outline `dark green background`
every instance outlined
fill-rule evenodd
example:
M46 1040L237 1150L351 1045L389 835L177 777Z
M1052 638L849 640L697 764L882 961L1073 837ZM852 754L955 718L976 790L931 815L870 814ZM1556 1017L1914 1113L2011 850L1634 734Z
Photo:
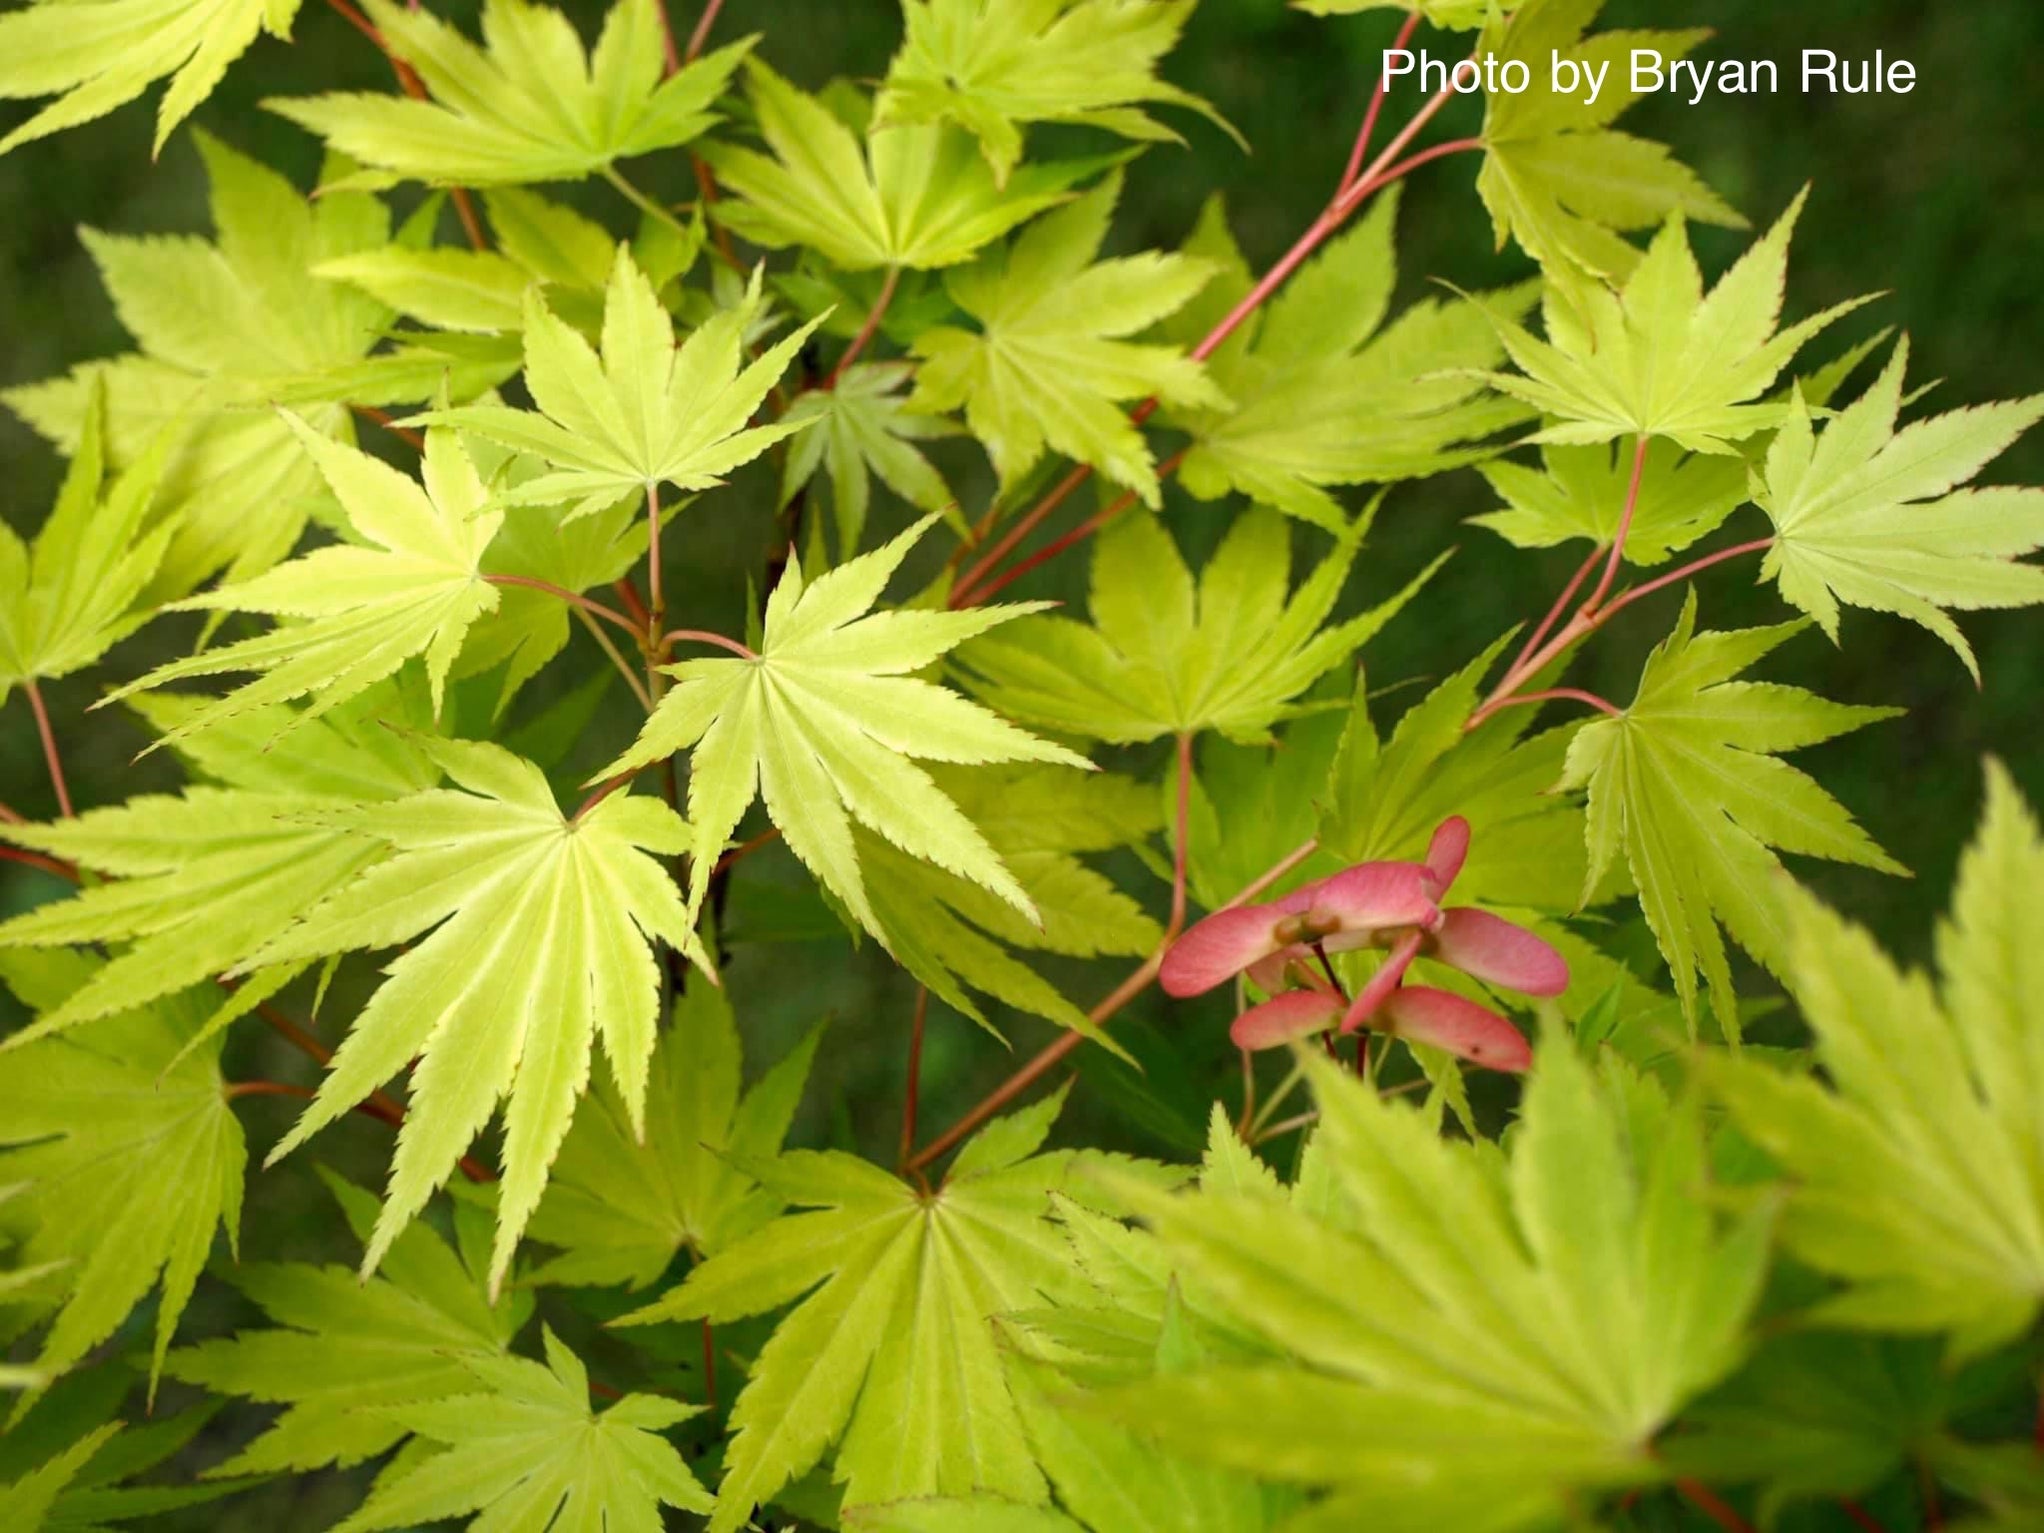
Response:
M2044 389L2044 195L2033 167L2043 121L2044 10L2032 0L1801 0L1696 0L1678 5L1612 0L1610 25L1713 25L1716 56L1778 59L1786 88L1778 97L1646 102L1624 125L1667 142L1756 223L1769 222L1807 181L1816 189L1796 241L1789 300L1795 315L1870 290L1890 295L1846 324L1854 338L1893 323L1915 336L1918 379L1946 378L1934 401L1945 408ZM1797 870L1901 950L1920 956L1976 811L1982 753L2004 756L2033 798L2044 798L2036 693L2044 674L2044 620L2027 613L1965 617L1987 679L1980 691L1941 644L1903 622L1849 613L1841 651L1812 634L1785 651L1771 671L1845 701L1905 706L1907 717L1799 756L1919 878L1911 882L1806 863ZM1342 165L1392 14L1318 22L1262 0L1206 0L1168 74L1216 103L1255 146L1247 157L1202 123L1189 126L1190 150L1157 149L1134 168L1115 240L1126 247L1175 245L1209 190L1224 190L1253 265L1273 259L1318 208ZM203 230L203 180L187 133L149 163L149 111L132 106L111 119L0 159L0 383L29 381L126 345L73 231L81 222L131 233ZM795 951L740 946L729 972L754 1061L771 1056L818 1016L832 1018L802 1134L883 1153L892 1138L911 988L876 953L817 943ZM1576 556L1521 556L1461 519L1487 507L1482 482L1468 473L1395 492L1357 574L1352 601L1381 596L1447 544L1463 547L1427 602L1371 648L1373 683L1437 675L1460 664L1505 627L1542 611ZM292 48L265 39L236 67L197 121L305 181L318 163L315 143L254 105L262 95L389 86L384 61L332 13L307 4ZM804 84L883 70L899 25L885 0L732 0L719 36L761 30L769 58ZM766 536L768 480L754 475L692 513L674 561L680 608L703 626L735 627ZM1494 254L1468 157L1422 171L1409 187L1402 244L1406 290L1416 296L1433 276L1480 284L1521 274L1518 257ZM129 767L139 736L109 715L80 718L105 672L49 688L80 805L102 804L176 779L161 760ZM340 1255L309 1177L287 1170L253 1178L246 1240L264 1256ZM1006 1072L1010 1057L985 1035L941 1010L934 1016L924 1095L929 1121L941 1121ZM1909 96L1803 97L1794 63L1804 46L1911 59L1922 84ZM62 465L13 417L0 418L0 476L7 519L24 532L38 523ZM1578 676L1606 694L1629 697L1643 652L1672 622L1674 597L1644 606L1596 643ZM334 1485L272 1488L178 1526L321 1526L353 1493ZM53 808L24 701L0 712L0 799L33 816ZM1784 609L1740 567L1706 582L1703 615L1715 627L1779 620ZM364 1178L376 1176L388 1140L360 1119L328 1132L319 1152ZM1221 1058L1216 1029L1155 1009L1134 1026L1179 1037L1196 1071ZM1096 1090L1076 1099L1073 1127L1156 1151ZM235 1043L229 1071L303 1079L302 1063L261 1037ZM1173 497L1174 528L1195 554L1210 543L1223 511ZM165 653L181 631L164 625L117 651L111 670L125 676ZM1990 475L2044 482L2044 435L2020 445ZM614 690L591 747L598 760L630 732L629 701ZM52 880L0 871L0 911L50 896ZM946 461L971 513L985 505L986 481L969 451ZM675 198L686 194L678 155L645 165L640 179ZM1029 594L1079 595L1082 564L1067 560ZM1697 241L1713 269L1731 259L1740 237L1704 230ZM266 1103L247 1114L257 1154L285 1121ZM1111 971L1060 973L1083 1000L1111 984ZM767 853L748 866L756 890L793 876ZM227 1307L201 1303L186 1322L188 1335L227 1323ZM1475 130L1473 101L1443 117L1442 136ZM1042 1041L1039 1024L1014 1026L1018 1050ZM586 201L624 230L619 204ZM1167 1053L1152 1074L1171 1096Z

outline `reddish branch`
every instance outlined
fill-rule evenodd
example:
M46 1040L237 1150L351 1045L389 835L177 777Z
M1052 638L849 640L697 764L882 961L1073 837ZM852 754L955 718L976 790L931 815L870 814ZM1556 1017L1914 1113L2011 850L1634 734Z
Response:
M51 720L36 679L30 676L22 684L33 714L61 816L69 819L74 813Z
M1677 1489L1688 1502L1727 1533L1755 1533L1753 1527L1733 1508L1708 1487L1695 1479L1683 1478L1675 1482Z
M827 390L835 389L849 368L877 332L895 295L900 276L899 267L890 267L887 271L882 287L860 328L856 333L823 386Z

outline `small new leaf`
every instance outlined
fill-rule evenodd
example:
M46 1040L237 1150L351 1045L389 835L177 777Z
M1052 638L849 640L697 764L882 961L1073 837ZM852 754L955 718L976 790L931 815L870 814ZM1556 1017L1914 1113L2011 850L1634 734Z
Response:
M334 1529L334 1533L405 1529L476 1513L470 1529L501 1533L566 1533L573 1529L602 1529L609 1533L661 1533L664 1506L705 1515L713 1500L662 1433L701 1411L658 1395L626 1394L599 1412L590 1405L590 1383L581 1361L548 1330L544 1337L547 1364L519 1357L469 1358L472 1392L392 1406L383 1413L399 1426L442 1449L379 1480L365 1504Z
M900 391L913 375L913 364L897 361L854 365L824 389L809 389L797 396L781 419L789 425L816 423L788 447L780 496L785 507L803 487L822 477L829 483L841 557L854 556L862 539L874 478L921 512L943 512L956 504L942 477L914 444L959 434L959 427L944 418L911 412Z
M503 1170L489 1282L498 1292L585 1086L598 1036L636 1131L643 1121L660 981L652 947L659 940L710 968L660 859L688 847L688 829L665 804L617 792L567 820L538 768L498 746L478 742L420 741L457 786L310 816L388 844L391 854L247 960L248 968L408 943L335 1054L315 1100L268 1157L273 1163L410 1065L410 1109L400 1132L386 1199L362 1265L372 1273L395 1237L453 1171L460 1156L504 1100Z
M1521 548L1543 548L1581 539L1605 546L1614 542L1630 491L1635 452L1630 444L1602 443L1585 446L1546 446L1541 449L1542 470L1505 459L1479 468L1507 508L1470 519ZM1747 465L1738 457L1686 453L1672 441L1657 440L1650 444L1622 555L1630 564L1653 566L1714 532L1749 496Z
M1898 614L1921 624L1949 644L1979 681L1978 665L1970 646L1947 612L2044 604L2044 570L2015 561L2044 546L2044 490L2001 488L1959 489L2044 416L2044 396L1951 412L1896 430L1909 352L1906 338L1869 392L1817 433L1799 396L1772 445L1753 493L1777 529L1762 572L1776 579L1784 598L1812 616L1835 641L1841 604Z
M1675 630L1648 657L1634 702L1617 718L1600 718L1582 727L1570 746L1561 786L1588 789L1586 903L1621 850L1639 893L1641 909L1671 970L1693 1029L1700 971L1726 1037L1739 1037L1737 1002L1719 926L1769 969L1782 973L1787 951L1777 891L1783 877L1772 848L1905 874L1815 781L1776 757L1863 727L1900 711L1832 703L1800 688L1733 680L1806 625L1799 623L1725 633L1696 633L1696 600L1692 589Z
M1299 711L1292 701L1381 630L1429 580L1439 560L1385 603L1323 630L1369 525L1369 512L1355 523L1295 593L1290 591L1291 528L1274 512L1253 510L1237 519L1196 584L1168 531L1151 515L1130 515L1100 537L1092 569L1091 626L1060 616L1034 616L999 635L976 640L960 657L974 690L1004 713L1051 729L1123 744L1211 729L1242 742L1266 743L1272 726Z
M1909 1333L1946 1331L1960 1355L1982 1354L2028 1330L2044 1300L2044 1179L2033 1150L2044 1124L2044 1023L2035 1001L2044 983L2044 924L2034 895L2044 877L2044 837L2005 769L1990 763L1983 824L1961 867L1951 918L1937 933L1938 981L1899 968L1870 937L1801 891L1790 891L1786 975L1815 1036L1829 1085L1745 1061L1718 1061L1712 1070L1741 1127L1778 1161L1791 1181L1782 1237L1798 1258L1848 1285L1818 1305L1812 1319L1823 1325Z
M793 559L768 601L759 653L744 658L688 660L667 669L676 681L629 750L604 772L608 777L690 749L688 804L696 836L689 894L691 912L701 907L718 854L757 795L797 855L867 930L886 936L867 899L853 842L854 820L900 849L990 890L1034 922L1036 907L983 835L913 760L975 764L1021 761L1086 762L1065 749L1045 743L939 685L914 676L965 640L1032 611L1036 605L989 606L958 612L870 611L892 574L934 520L932 515L879 549L840 565L810 583Z
M485 509L488 494L465 448L451 431L436 431L426 441L423 485L367 454L322 437L296 416L286 416L366 546L325 546L250 580L185 599L178 608L259 613L291 620L271 631L163 665L110 695L110 700L192 677L254 671L256 678L174 726L157 743L167 743L258 708L309 696L309 703L285 724L311 722L395 673L407 660L422 656L436 714L448 673L473 622L498 604L498 590L484 579L481 560L502 522L502 512Z
M1552 288L1544 310L1547 338L1541 341L1509 318L1494 319L1507 351L1522 374L1488 374L1491 385L1556 419L1532 441L1588 445L1622 438L1665 436L1693 452L1730 454L1734 444L1786 421L1792 406L1780 400L1758 402L1805 343L1859 303L1847 302L1779 332L1790 236L1808 193L1801 195L1770 232L1752 246L1707 295L1681 219L1670 219L1620 291L1590 284L1574 306L1558 301Z
M1215 269L1199 258L1153 252L1096 262L1122 184L1118 172L1072 205L1043 217L1008 247L946 277L946 287L959 307L979 323L976 332L941 324L919 335L913 349L922 359L910 408L936 412L963 407L972 432L983 442L1004 487L1012 485L1050 449L1089 464L1154 507L1161 497L1152 454L1121 402L1152 396L1182 408L1221 409L1229 402L1196 362L1173 346L1124 340L1176 311L1198 293Z
M951 121L975 135L1000 184L1005 185L1023 154L1023 125L1033 122L1075 123L1102 128L1139 141L1177 141L1178 136L1141 109L1152 102L1195 110L1231 134L1233 130L1207 102L1156 77L1156 66L1176 43L1193 8L1193 0L910 0L904 7L905 36L876 105L875 126Z
M386 49L416 72L436 100L428 102L390 94L352 93L267 101L264 105L326 139L336 150L368 165L434 185L498 186L572 180L607 171L615 160L686 143L718 120L710 109L752 43L741 41L666 75L658 0L622 0L611 10L595 49L587 55L566 13L523 0L488 0L481 19L487 47L479 47L430 12L384 0L362 0Z

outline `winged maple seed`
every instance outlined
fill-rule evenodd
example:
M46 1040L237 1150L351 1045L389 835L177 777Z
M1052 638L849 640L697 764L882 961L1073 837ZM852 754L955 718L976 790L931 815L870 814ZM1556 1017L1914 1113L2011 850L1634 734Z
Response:
M1364 862L1271 902L1216 912L1187 931L1166 954L1159 977L1167 994L1197 996L1243 973L1273 997L1237 1016L1230 1034L1242 1049L1265 1049L1321 1031L1338 1018L1341 1034L1367 1025L1502 1071L1522 1072L1531 1062L1530 1046L1515 1026L1492 1009L1441 989L1404 983L1413 959L1425 955L1492 986L1536 997L1558 996L1569 986L1568 964L1550 944L1514 923L1475 908L1439 906L1466 860L1471 834L1468 822L1457 815L1437 826L1423 862ZM1315 963L1327 954L1366 947L1389 948L1386 960L1352 999Z

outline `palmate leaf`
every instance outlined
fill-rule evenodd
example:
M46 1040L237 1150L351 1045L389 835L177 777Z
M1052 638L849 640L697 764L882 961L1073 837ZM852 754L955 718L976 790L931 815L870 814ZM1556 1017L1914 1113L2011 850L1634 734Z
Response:
M472 623L499 603L498 590L484 579L480 563L504 515L486 508L486 490L464 446L451 431L435 431L425 442L422 484L361 451L331 442L291 415L288 420L367 546L323 547L245 582L185 599L180 608L259 613L291 619L272 631L167 663L110 695L110 700L194 677L253 671L257 677L167 730L159 743L168 743L266 705L311 698L286 724L311 722L397 672L411 658L422 657L436 715L448 674Z
M616 792L571 819L564 817L538 768L496 745L421 739L421 747L459 787L307 816L388 844L392 853L247 960L247 968L409 943L335 1054L317 1097L268 1158L273 1163L411 1064L410 1105L362 1270L373 1273L392 1241L454 1169L459 1156L507 1100L496 1238L490 1265L491 1292L498 1292L584 1088L598 1036L635 1128L642 1126L659 984L652 944L663 941L706 970L710 967L659 857L674 857L690 846L687 827L663 803Z
M1369 526L1369 512L1354 523L1296 592L1290 592L1291 530L1274 512L1253 511L1238 518L1196 584L1171 537L1156 518L1134 514L1101 535L1092 565L1091 626L1060 616L1034 616L1001 634L976 640L960 656L970 686L1005 714L1048 728L1116 743L1137 743L1166 735L1214 730L1236 741L1266 743L1271 726L1297 712L1292 701L1381 630L1429 580L1439 560L1393 597L1356 617L1323 629Z
M1779 974L1788 955L1777 897L1780 865L1771 848L1905 874L1813 779L1775 758L1896 715L1900 710L1840 705L1798 688L1733 680L1805 626L1800 623L1731 632L1696 632L1696 600L1692 589L1675 630L1648 656L1634 702L1618 718L1592 720L1571 741L1561 787L1588 789L1586 903L1621 850L1639 892L1641 909L1666 958L1693 1029L1700 971L1726 1037L1738 1039L1739 1017L1720 925L1751 955Z
M865 142L823 103L797 89L759 60L748 60L748 87L759 130L773 155L729 144L709 144L701 151L722 184L740 198L719 203L716 217L738 234L768 248L806 246L840 269L855 271L877 267L940 268L968 259L983 246L1064 197L1067 188L1096 166L1085 163L1050 164L1021 169L1000 188L969 135L943 124L905 125L869 132Z
M1330 243L1214 353L1209 375L1230 403L1221 409L1167 410L1164 417L1194 438L1178 477L1191 494L1210 501L1235 491L1333 531L1346 519L1326 487L1401 480L1433 474L1481 454L1467 444L1527 419L1527 407L1490 393L1468 370L1495 367L1504 352L1482 308L1462 300L1420 302L1386 323L1397 274L1393 240L1400 190L1393 186L1357 225ZM1201 295L1197 317L1188 309L1171 322L1171 337L1191 344L1251 289L1248 271L1217 200L1210 202L1185 251L1220 262L1221 274ZM1527 289L1495 295L1488 301L1509 313L1522 312L1533 296Z
M749 49L750 40L712 52L664 78L662 24L657 0L622 0L611 10L595 49L587 55L566 13L528 0L487 0L481 18L486 47L478 47L431 13L382 0L363 1L388 51L411 67L435 98L431 103L388 94L352 93L267 101L264 105L324 138L342 154L397 175L437 185L496 186L577 179L608 170L614 160L686 143L718 120L710 108Z
M1587 33L1605 0L1526 0L1507 20L1489 27L1476 52L1527 65L1532 79L1529 91L1489 95L1482 138L1486 155L1477 188L1492 217L1499 249L1513 238L1573 295L1592 290L1584 275L1616 280L1627 277L1640 256L1617 232L1654 228L1676 215L1737 229L1745 221L1661 145L1613 130L1611 124L1640 98L1631 88L1631 51L1650 46L1667 59L1680 58L1708 39L1708 31ZM1553 60L1573 62L1579 69L1608 70L1594 104L1584 89L1571 97L1552 92ZM1459 22L1468 25L1479 5L1452 0ZM1497 15L1511 7L1482 7ZM1440 8L1422 4L1423 14Z
M548 1330L544 1337L547 1364L516 1357L465 1359L473 1387L470 1392L387 1407L388 1419L442 1449L379 1481L364 1505L335 1528L334 1533L403 1529L477 1513L469 1528L490 1533L571 1533L584 1529L616 1533L662 1533L664 1505L699 1514L710 1512L712 1501L675 1448L658 1434L701 1412L660 1395L627 1394L597 1412L590 1407L590 1382L582 1362Z
M1050 764L1016 767L940 768L932 774L939 786L980 830L1033 903L1042 922L1039 926L978 884L905 856L868 831L857 834L862 870L888 948L905 967L950 1006L992 1029L968 990L1082 1032L1118 1053L1122 1052L1080 1009L1007 947L1079 957L1144 955L1154 948L1162 932L1140 906L1076 856L1137 843L1159 828L1161 816L1155 792L1123 778Z
M87 230L83 237L123 323L141 350L75 368L69 375L9 389L0 399L43 435L70 453L77 449L95 391L105 390L108 455L116 465L137 462L169 425L176 434L158 493L156 516L178 518L159 584L181 594L222 569L241 580L284 559L313 514L328 515L322 480L291 428L268 407L289 380L351 369L370 353L392 311L354 288L309 279L308 269L323 260L388 243L389 213L374 197L334 190L308 200L280 176L202 133L196 137L208 173L216 238L121 236ZM304 418L321 435L352 442L348 412L330 397L305 405ZM417 397L424 398L439 385L445 364L420 372ZM29 14L72 12L68 4L51 4Z
M0 825L0 836L107 876L66 900L51 902L0 923L0 947L120 945L120 950L64 1001L10 1041L16 1043L167 996L232 969L330 893L382 858L384 846L304 817L310 812L400 797L434 786L440 773L428 757L387 724L426 723L424 708L387 683L309 725L284 704L251 711L188 742L183 747L213 783L189 787L178 796L148 795L45 825ZM200 700L167 696L138 699L137 708L161 729L172 730L204 709ZM231 1019L225 1010L209 1026Z
M82 423L80 439L56 502L32 544L25 544L12 529L0 521L0 707L17 684L67 675L94 663L146 618L134 608L160 564L175 522L159 519L153 531L142 530L163 468L163 441L110 483L105 454L104 398L96 389Z
M1222 408L1228 402L1197 363L1172 346L1126 340L1190 301L1214 271L1200 259L1154 252L1095 262L1122 185L1118 172L1071 205L1044 216L1009 246L945 277L950 297L979 324L976 332L945 324L923 331L913 346L922 361L909 407L934 413L963 407L972 432L985 446L1004 487L1013 485L1049 448L1086 463L1156 506L1161 495L1152 455L1120 403L1153 395L1182 408Z
M525 379L538 410L483 404L431 412L420 419L469 430L512 451L534 454L552 469L498 492L499 502L531 504L573 500L570 518L587 514L627 493L651 493L662 482L690 492L719 485L724 476L807 424L806 419L749 428L748 423L815 326L814 320L749 362L743 342L761 304L758 271L737 307L721 310L677 345L671 316L626 247L620 245L605 296L600 355L577 331L553 314L536 291L526 293Z
M804 1211L786 1215L692 1270L683 1284L624 1323L740 1319L799 1301L761 1351L730 1416L733 1430L711 1533L729 1533L745 1525L754 1507L813 1466L832 1445L846 1506L982 1489L1033 1506L1047 1498L996 1351L990 1317L1082 1291L1056 1227L1048 1218L1050 1193L1068 1182L1076 1162L1071 1152L1037 1153L1063 1100L1061 1095L987 1126L963 1149L940 1190L926 1194L855 1157L837 1152L792 1152L756 1169L764 1187Z
M77 1440L34 1469L9 1483L0 1484L0 1524L15 1533L41 1533L54 1507L91 1460L120 1431L119 1423L107 1423Z
M265 1432L208 1474L218 1476L299 1473L362 1462L396 1447L406 1430L380 1409L461 1393L473 1384L467 1361L502 1357L533 1306L530 1295L520 1291L491 1303L482 1277L428 1225L416 1222L399 1235L384 1258L380 1275L365 1282L344 1267L267 1263L240 1266L231 1279L275 1324L174 1351L164 1365L169 1377L225 1394L285 1407ZM376 1213L375 1197L330 1174L325 1178L356 1238L367 1241ZM457 1219L474 1217L474 1211L458 1207Z
M1953 1349L1966 1356L1986 1352L2028 1329L2044 1299L2044 1091L2044 1024L2035 1001L2044 982L2044 929L2034 895L2044 874L2044 837L2005 770L1990 764L1985 819L1961 867L1951 918L1937 933L1938 982L1898 967L1869 936L1800 891L1788 894L1787 979L1814 1033L1828 1085L1747 1063L1720 1061L1711 1072L1740 1124L1788 1173L1791 1188L1781 1234L1798 1258L1848 1285L1815 1310L1823 1324L1866 1330L1949 1333Z
M133 99L159 79L171 80L158 107L152 152L159 153L172 132L211 93L227 69L264 30L288 41L300 0L101 0L85 11L56 0L43 0L0 18L0 99L60 96L0 140L0 152L100 117Z
M849 558L859 550L875 479L921 512L944 512L956 502L941 476L914 444L961 433L956 424L943 418L909 411L902 390L915 371L909 362L855 364L826 389L808 389L794 399L781 419L788 424L815 422L815 428L797 437L788 449L783 470L781 497L784 508L803 487L823 477L830 486L841 557Z
M721 988L692 982L677 1000L671 1025L654 1049L643 1129L612 1080L603 1080L583 1099L528 1232L530 1238L563 1249L535 1273L536 1282L644 1287L660 1278L681 1250L711 1256L773 1219L783 1208L779 1198L759 1185L745 1167L778 1154L805 1084L822 1032L814 1030L741 1096L741 1043L729 1002Z
M1320 1107L1321 1174L1331 1179L1335 1213L1256 1191L1172 1196L1128 1190L1179 1269L1294 1360L1167 1375L1090 1396L1097 1408L1173 1452L1334 1492L1287 1525L1287 1533L1354 1528L1502 1530L1548 1526L1567 1497L1652 1483L1664 1473L1650 1452L1656 1436L1688 1401L1737 1365L1768 1261L1770 1209L1723 1221L1703 1195L1710 1167L1698 1101L1675 1101L1613 1059L1594 1072L1564 1029L1545 1034L1509 1152L1440 1138L1425 1114L1378 1096L1330 1061L1306 1058Z
M1175 45L1194 6L1191 0L911 0L904 7L905 35L876 104L875 125L952 121L975 135L999 182L1005 184L1022 156L1024 125L1033 122L1079 123L1145 141L1178 139L1141 108L1152 102L1192 109L1232 134L1225 120L1207 102L1156 77L1158 61Z
M1839 413L1819 436L1798 398L1756 478L1755 497L1775 524L1775 537L1762 568L1789 602L1808 613L1836 640L1840 603L1906 616L1944 639L1979 680L1978 661L1946 609L2006 608L2044 603L2044 571L2014 561L2044 546L2044 490L2003 488L1959 489L2044 416L2044 396L1951 412L1896 430L1909 353L1906 337L1879 379L1862 399Z
M683 750L690 750L688 806L696 838L689 893L690 911L700 910L718 854L757 795L797 856L863 927L886 938L865 891L853 839L854 820L905 852L982 886L1035 921L1034 904L982 834L913 761L980 765L1024 760L1086 765L1082 758L1030 735L939 685L913 677L963 641L1036 609L1033 605L991 606L956 612L871 612L887 581L936 518L926 517L891 542L809 581L793 559L767 603L759 652L749 657L687 661L667 668L675 681L631 748L605 771L607 776L639 768Z
M0 1183L26 1183L26 1191L0 1207L0 1227L29 1232L21 1250L25 1263L61 1262L62 1300L32 1366L46 1375L62 1373L108 1337L162 1279L152 1358L158 1370L221 1226L233 1245L237 1237L246 1155L243 1135L224 1094L216 1044L188 1047L212 1005L198 990L40 1039L9 1053L0 1078ZM82 953L0 953L0 976L32 1012L53 1011L92 976L98 962Z
M1507 508L1470 519L1521 548L1545 548L1580 539L1607 546L1614 541L1629 496L1635 452L1629 445L1600 443L1586 446L1546 446L1541 449L1541 470L1503 459L1479 467ZM1715 531L1749 496L1747 465L1737 457L1686 453L1672 441L1656 440L1649 447L1623 551L1624 560L1642 566L1656 565Z
M1783 300L1789 239L1808 193L1804 193L1767 235L1755 242L1707 296L1681 219L1670 219L1619 292L1593 285L1580 295L1580 315L1550 294L1544 311L1547 339L1541 340L1502 316L1493 321L1520 374L1488 374L1491 385L1556 419L1533 440L1561 444L1593 444L1621 438L1666 437L1692 452L1728 454L1736 443L1786 421L1792 406L1779 400L1754 403L1772 385L1805 343L1859 303L1843 303L1785 330L1777 330Z

